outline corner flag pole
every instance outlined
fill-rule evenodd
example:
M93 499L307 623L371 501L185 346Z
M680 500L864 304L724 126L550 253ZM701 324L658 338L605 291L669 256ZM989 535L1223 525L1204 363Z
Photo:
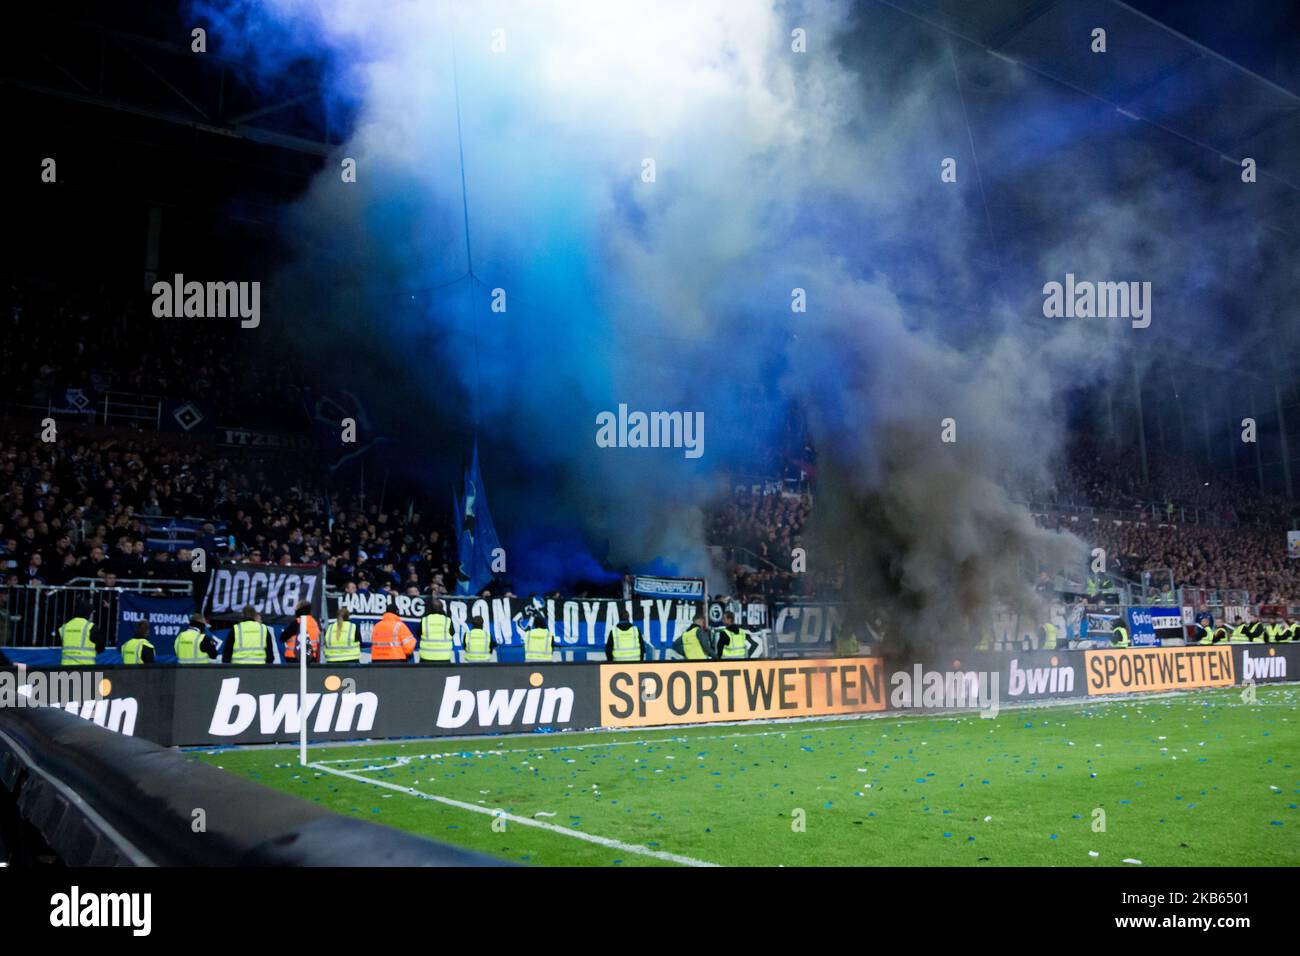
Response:
M307 765L307 658L310 648L309 642L304 639L307 634L304 616L297 617L298 635L297 640L300 665L300 714L299 753L301 767Z

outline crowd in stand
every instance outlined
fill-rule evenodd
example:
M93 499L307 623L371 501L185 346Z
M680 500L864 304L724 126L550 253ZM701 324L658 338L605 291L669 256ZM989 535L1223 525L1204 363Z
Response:
M0 573L5 584L62 584L88 577L112 584L129 580L188 580L193 574L190 550L149 550L149 530L160 516L192 516L208 520L194 542L209 554L270 563L323 562L330 587L344 590L443 593L456 589L456 550L446 505L403 503L384 512L378 502L336 494L327 502L323 487L310 485L311 469L283 470L274 458L228 457L187 438L169 444L162 436L92 437L47 443L11 427L0 435ZM1110 569L1133 579L1145 572L1171 568L1177 586L1248 590L1254 603L1300 598L1300 570L1286 555L1285 530L1295 526L1295 504L1225 481L1204 482L1192 461L1152 453L1148 481L1142 481L1128 453L1079 440L1054 485L1032 496L1034 505L1047 505L1045 522L1077 532L1110 555ZM0 320L5 338L25 345L0 352L0 404L43 405L72 385L162 395L174 401L206 401L240 423L266 424L265 415L291 416L298 407L274 363L264 367L238 362L230 328L138 321L143 300L114 304L105 289L67 291L31 282L0 289ZM793 557L813 505L807 485L815 476L815 454L801 436L800 416L792 409L784 420L785 437L769 463L775 483L760 490L741 488L706 515L706 539L727 569L733 594L747 596L836 594L843 574L795 570ZM1088 508L1107 509L1100 520Z
M117 392L163 397L178 402L195 401L222 412L227 421L255 427L294 427L303 424L299 403L284 400L290 394L285 367L279 363L256 364L241 361L237 327L199 321L168 323L146 320L139 313L149 305L145 296L123 298L104 288L58 286L31 281L0 287L0 338L23 346L0 351L0 404L42 407L64 403L68 388L93 393Z
M1134 581L1149 573L1152 585L1163 590L1172 572L1174 587L1248 591L1250 603L1285 603L1300 599L1300 562L1287 557L1286 529L1299 527L1296 504L1280 496L1264 495L1242 483L1218 479L1207 481L1196 463L1175 455L1150 454L1149 479L1143 483L1128 451L1107 450L1097 443L1081 439L1074 444L1069 464L1054 486L1033 497L1035 506L1054 505L1042 520L1047 526L1071 531L1107 553L1107 570ZM1087 513L1094 507L1108 513L1098 518Z
M403 501L401 508L381 511L377 504L335 494L328 504L320 488L303 487L302 468L291 473L274 458L226 457L188 442L145 437L76 439L45 443L34 436L20 441L0 436L0 571L6 584L64 584L81 577L113 584L130 580L191 580L193 576L190 550L150 550L147 541L160 516L195 516L206 520L193 543L213 557L231 553L247 561L274 563L324 563L330 588L360 592L443 593L455 590L457 560L449 513ZM1300 596L1300 563L1287 558L1284 521L1211 525L1169 521L1137 509L1131 519L1093 518L1057 513L1045 519L1049 525L1073 531L1107 552L1110 570L1136 580L1143 572L1172 569L1175 586L1249 590L1252 603L1280 602ZM729 569L733 594L749 596L834 594L839 580L796 571L792 559L813 506L810 495L740 488L709 514L705 534ZM1251 500L1236 491L1237 504Z
M1129 449L1108 449L1094 440L1076 439L1072 445L1067 468L1055 477L1053 484L1030 496L1031 504L1056 506L1068 510L1102 509L1139 518L1161 513L1178 522L1231 526L1259 524L1291 526L1300 516L1300 505L1281 496L1260 494L1256 489L1235 481L1207 480L1197 462L1173 454L1149 453L1149 480L1143 481Z
M1149 571L1151 585L1162 591L1170 580L1167 571L1172 573L1174 587L1248 591L1250 604L1290 603L1300 597L1300 561L1288 558L1284 526L1267 527L1254 525L1219 527L1174 523L1100 520L1083 524L1058 516L1050 522L1051 526L1073 532L1106 552L1107 570L1131 580L1140 580Z
M249 561L272 563L325 563L328 583L335 588L441 591L454 587L453 548L445 521L412 510L399 518L336 498L328 506L319 490L304 490L285 464L250 458L235 460L203 450L147 438L45 441L0 438L0 567L6 584L66 584L77 578L94 578L111 585L130 580L193 580L192 549L149 550L147 542L160 517L195 516L209 520L198 531L193 544L214 558L233 554Z
M811 596L820 584L826 591L834 582L802 572L795 572L794 553L811 510L812 500L808 494L792 494L773 489L738 488L709 515L705 528L707 540L721 549L721 556L727 568L735 594L746 596L796 595Z

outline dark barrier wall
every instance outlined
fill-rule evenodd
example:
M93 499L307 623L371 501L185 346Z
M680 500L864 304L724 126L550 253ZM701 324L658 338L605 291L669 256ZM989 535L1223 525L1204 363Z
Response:
M864 713L886 709L883 662L875 658L843 658L839 659L774 660L686 663L663 662L627 665L605 665L600 668L601 725L606 727L667 725L719 721Z
M547 729L586 729L600 726L598 681L600 668L595 665L551 664L538 666L492 664L448 667L412 666L309 667L306 717L310 740L487 734ZM166 745L193 745L285 742L298 740L301 705L298 668L209 665L190 668L139 666L77 671L27 671L23 676L33 693L23 700L56 701L75 714L106 728ZM53 697L36 694L43 682L50 689L64 675L75 677L77 686L59 687ZM0 709L7 705L3 684L6 671L12 683L16 670L0 670ZM108 692L96 700L95 691Z
M339 816L312 803L269 789L145 741L110 732L53 708L0 709L0 823L20 819L36 830L66 865L373 865L430 866L498 865L497 861L396 830ZM31 831L8 824L8 839L24 840Z
M729 662L616 664L496 664L441 666L309 667L306 714L309 740L452 736L853 714L893 710L1009 707L1027 701L1204 688L1297 679L1300 674L1300 644L1202 646L1015 653L972 653L960 660L889 665L877 658L788 659ZM93 672L31 670L21 675L40 702L53 701L101 727L168 745L211 745L295 741L299 733L299 672L294 667L243 667L214 665L191 668L165 667L103 668ZM12 686L19 672L0 669L0 708L14 706ZM63 677L75 678L74 686L54 687Z
M378 737L466 735L528 731L541 728L566 729L599 727L596 666L560 664L538 666L489 664L447 667L399 665L309 669L307 710L308 736L314 740ZM263 742L297 740L299 732L299 675L295 668L220 667L178 669L174 674L176 692L171 739L178 744Z

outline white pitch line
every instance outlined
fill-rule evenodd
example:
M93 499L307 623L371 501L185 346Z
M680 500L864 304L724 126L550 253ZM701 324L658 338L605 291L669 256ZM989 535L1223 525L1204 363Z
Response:
M593 843L604 847L646 856L686 866L699 867L716 867L716 864L677 854L654 850L648 847L628 843L508 813L438 795L368 778L355 773L313 763L307 765L325 772L357 781L458 808L499 818Z
M780 729L722 734L681 735L667 738L600 741L582 744L556 744L507 749L452 750L410 755L392 755L400 763L362 768L376 770L399 766L413 760L502 755L629 746L773 736L797 735L860 729L859 722L866 720L889 722L894 718L900 721L941 720L959 720L978 715L979 711L966 709L927 712L885 711L855 715L836 715L830 718L794 719L782 723ZM1061 698L1019 702L999 708L999 713L1044 709L1065 709L1069 707L1116 703L1130 703L1188 698L1204 689L1088 698ZM377 759L372 756L318 760L316 764L343 764ZM618 732L635 732L639 729L653 732L655 728L621 728ZM1270 706L1270 701L1249 706ZM1279 681L1275 686L1292 686ZM1209 690L1229 690L1233 688L1213 688ZM358 744L373 747L376 743ZM744 725L733 722L729 726Z
M979 711L964 709L921 712L898 710L814 718L790 718L774 722L784 729L723 734L679 736L649 740L601 741L583 744L556 744L507 749L452 750L410 755L392 755L398 764L367 766L360 770L381 770L403 765L413 760L545 752L549 753L621 746L641 746L664 743L687 743L697 740L713 740L838 731L858 728L853 725L860 721L883 721L958 720L966 719ZM1226 691L1234 688L1203 688L1194 690L1076 698L1061 698L1019 702L999 708L999 714L1031 710L1052 709L1184 699L1206 691ZM313 745L318 749L346 746L368 747L385 746L383 740L321 741ZM376 759L375 755L319 760L315 764L333 764L354 763ZM287 745L236 745L236 750L283 749ZM620 728L613 733L651 732L661 728ZM1280 681L1266 686L1294 688L1297 683ZM210 746L181 749L215 753ZM772 725L772 720L756 720L751 723L757 726ZM1261 702L1245 706L1275 706L1275 701ZM745 721L727 722L722 726L745 726ZM1228 700L1223 706L1239 706ZM707 725L691 724L686 726L696 728Z
M411 755L394 755L394 759L398 759L404 762L391 766L400 766L412 760L472 756L492 756L516 753L555 752L624 746L641 746L665 743L687 743L697 740L714 740L822 732L849 729L846 725L837 724L832 726L810 727L805 730L781 730L709 735L684 736L646 740L610 741L581 744L558 744L546 747L481 750L460 750ZM354 757L315 761L321 764L333 764L350 763L373 759L373 757ZM386 767L373 767L363 769L389 769Z

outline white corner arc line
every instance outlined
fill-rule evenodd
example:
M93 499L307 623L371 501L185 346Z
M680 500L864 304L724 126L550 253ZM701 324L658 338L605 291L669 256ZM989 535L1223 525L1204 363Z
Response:
M309 767L338 776L454 807L508 820L519 824L553 832L599 845L608 848L650 857L686 866L699 867L715 867L719 865L683 855L654 850L648 847L624 842L520 816L387 782L375 780L351 771L342 770L310 762Z

